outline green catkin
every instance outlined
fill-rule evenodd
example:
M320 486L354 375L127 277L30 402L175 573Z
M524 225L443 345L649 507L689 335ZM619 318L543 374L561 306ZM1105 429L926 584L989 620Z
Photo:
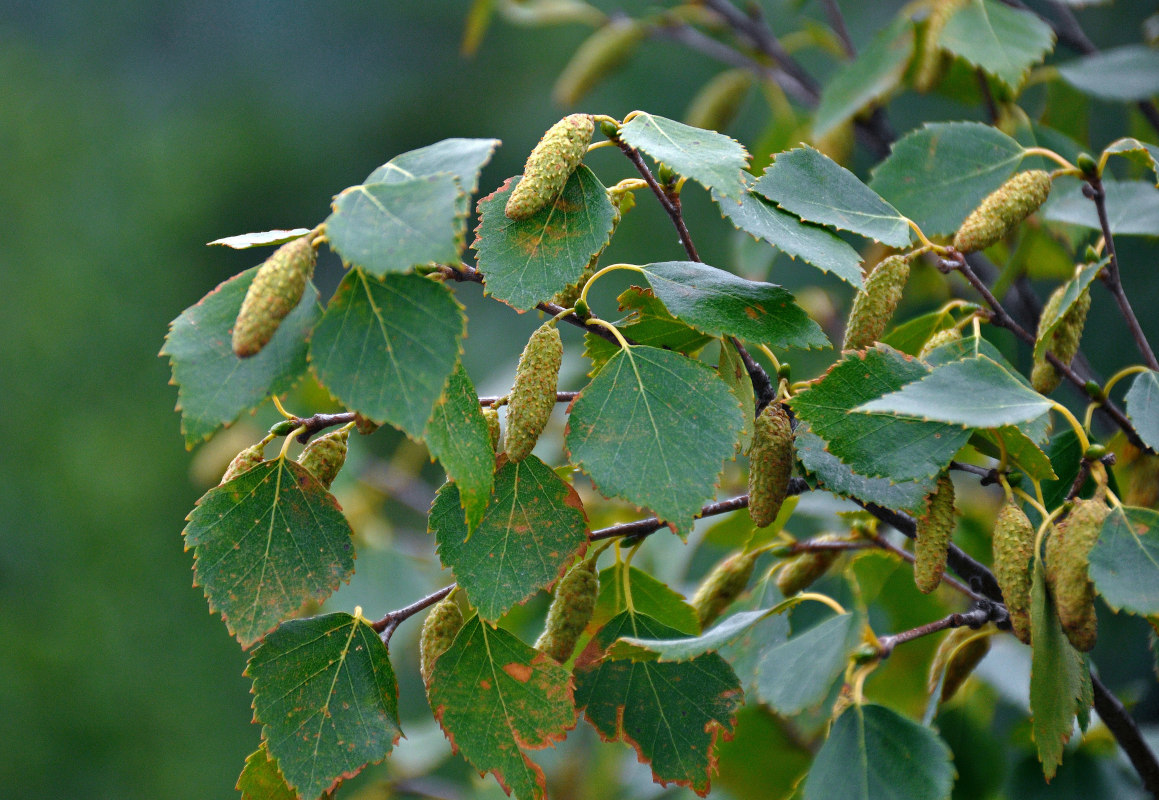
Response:
M910 272L909 264L904 256L895 255L882 260L866 278L864 288L857 293L847 324L843 350L858 350L871 346L881 338L900 301Z
M1091 303L1090 290L1084 290L1068 310L1054 329L1049 334L1049 340L1044 350L1043 356L1035 359L1031 376L1031 383L1035 390L1042 394L1048 394L1058 387L1062 379L1062 375L1053 364L1046 360L1044 352L1052 352L1062 363L1069 365L1078 350L1085 322ZM1040 318L1040 329L1044 320L1050 320L1056 316L1067 288L1066 283L1056 289L1049 298ZM1040 331L1039 335L1040 339L1044 332Z
M546 618L545 629L534 645L536 649L562 664L569 660L581 635L591 618L594 611L599 592L599 582L594 562L582 561L569 570L556 586L553 599Z
M926 497L926 512L917 519L914 549L915 560L914 567L915 582L920 591L929 594L939 585L946 567L947 551L954 529L954 489L952 481L944 472L938 479L935 491Z
M236 320L232 334L232 349L239 358L246 358L258 354L271 339L283 320L299 303L314 269L316 258L311 236L307 235L283 244L260 267L248 289Z
M706 628L719 618L722 613L732 604L745 588L752 574L758 553L754 551L734 554L717 564L709 574L703 579L690 603L696 613L702 629Z
M221 479L219 485L225 484L263 462L264 444L256 444L239 452L231 461Z
M922 36L920 59L914 74L913 83L916 91L926 93L933 89L941 79L948 59L940 47L941 35L948 21L964 3L963 0L935 0L930 11Z
M591 141L594 130L593 118L586 114L573 114L559 121L545 133L526 161L522 177L509 197L505 209L506 217L515 220L522 220L532 216L550 204L559 196L572 172L579 166Z
M457 604L453 599L453 593L433 607L424 620L420 637L420 672L425 684L429 686L435 662L452 644L456 635L463 624L463 616Z
M562 360L562 343L558 330L548 322L533 333L519 360L514 383L508 404L505 450L510 461L517 462L523 460L532 451L554 408L558 376Z
M1031 170L1016 174L983 200L981 204L968 216L954 237L953 247L961 253L969 253L982 250L1002 239L1043 204L1051 191L1051 175L1044 170Z
M356 428L361 435L372 435L380 426L378 423L356 412L355 417Z
M499 415L498 411L494 406L489 406L481 410L486 423L489 436L493 449L497 449L501 433Z
M788 559L778 573L776 581L778 588L784 597L790 597L806 589L825 574L832 565L840 556L842 550L830 549L802 553ZM824 534L809 540L813 542L825 542L844 541L845 537L835 534Z
M921 349L918 355L919 359L924 359L939 347L962 339L962 335L960 329L954 327L935 332L926 342Z
M719 73L699 90L690 103L684 115L685 124L708 130L723 130L736 118L752 84L753 79L750 71L745 69L732 69Z
M318 481L328 490L344 464L348 449L349 429L344 428L317 438L309 442L297 459L299 463L318 479Z
M606 77L626 62L647 32L646 27L634 19L621 17L613 19L598 29L580 45L557 79L553 91L553 100L562 107L573 106Z
M1014 634L1024 643L1031 644L1030 614L1032 579L1029 566L1032 555L1036 532L1026 514L1016 502L1010 500L1003 507L998 515L992 537L994 573L1002 592L1009 614Z
M977 631L967 627L959 627L952 630L940 642L931 664L928 679L928 691L933 694L943 673L945 674L940 695L940 702L945 702L952 698L981 661L990 650L990 636L977 636Z
M1095 614L1093 586L1088 573L1090 552L1098 538L1102 524L1110 510L1100 499L1078 501L1068 516L1047 539L1045 550L1047 582L1051 590L1061 625L1072 645L1083 653L1092 650L1097 640L1097 622Z
M793 464L793 434L789 418L781 403L774 402L767 405L755 421L753 438L749 453L749 512L754 524L760 527L770 525L776 518L786 497Z

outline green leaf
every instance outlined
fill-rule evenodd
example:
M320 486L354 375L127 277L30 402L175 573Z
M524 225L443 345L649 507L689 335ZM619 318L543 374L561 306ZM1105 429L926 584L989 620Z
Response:
M651 289L631 286L618 296L619 311L631 311L628 315L616 322L616 326L627 339L642 345L676 351L694 357L714 338L698 331L673 317ZM585 355L593 362L589 375L594 376L619 349L618 345L594 334L585 333Z
M458 361L461 338L465 335L466 318L447 286L417 275L389 275L379 280L356 268L346 275L331 300L310 341L310 360L320 382L347 407L379 422L388 422L417 439L422 436L434 407Z
M207 438L221 426L230 424L244 411L259 405L271 395L288 391L306 368L306 338L320 317L317 290L309 283L301 302L284 320L268 344L255 356L241 360L232 352L231 331L245 295L259 267L254 267L224 282L172 321L160 355L169 357L172 369L172 383L179 387L177 408L182 412L181 428L188 448Z
M851 172L808 145L779 154L755 185L754 190L805 220L852 232L893 247L907 247L910 243L912 234L905 217L863 183Z
M981 452L995 458L1001 458L1004 451L1008 463L1025 472L1032 479L1043 481L1057 478L1047 454L1028 436L1016 426L1004 426L989 430L977 430L971 438L970 443Z
M1120 506L1111 510L1103 524L1100 535L1090 555L1090 575L1099 593L1113 609L1146 616L1159 616L1159 548L1159 512L1153 509Z
M380 279L389 273L408 272L415 266L430 264L458 264L462 247L461 222L466 210L459 198L462 192L455 174L440 173L433 176L388 183L376 183L349 187L336 196L332 205L333 211L325 222L325 234L330 245L347 266L358 266Z
M924 513L926 496L932 491L936 482L934 478L928 478L918 481L895 482L887 477L870 477L856 473L836 456L826 450L826 442L811 431L807 423L801 422L796 430L794 440L796 454L804 468L820 482L821 488L838 495L875 503L884 507L906 511L912 514Z
M643 112L637 112L635 116L619 130L624 142L666 165L679 175L695 180L707 189L716 191L724 196L739 199L745 190L742 173L748 164L749 156L744 147L730 137Z
M559 197L550 205L527 219L516 221L507 217L505 211L507 199L518 183L518 177L509 180L495 192L479 201L481 220L472 246L477 252L479 270L484 274L486 292L519 310L529 309L577 281L592 257L607 245L614 227L615 210L608 198L606 190L590 169L582 165L570 177Z
M488 504L493 484L495 453L474 386L460 363L449 378L442 396L436 404L423 436L432 456L440 461L450 481L454 482L464 511L467 529L471 532L478 525Z
M480 171L490 160L495 149L502 143L498 139L487 139L449 138L433 144L400 154L376 169L365 179L364 185L383 183L389 184L409 182L417 178L430 178L443 173L450 173L457 179L463 195L470 195L477 190Z
M925 377L907 384L899 390L854 408L853 412L903 415L927 421L940 421L969 427L986 429L1035 420L1050 410L1053 402L1028 388L997 363L983 354L974 358L962 359L937 367Z
M1043 358L1050 343L1051 335L1073 305L1094 280L1100 271L1109 264L1109 256L1095 263L1083 267L1075 277L1067 282L1063 298L1055 314L1047 319L1045 313L1039 323L1037 337L1033 355L1035 359Z
M810 423L813 432L827 443L827 449L856 472L871 477L887 477L894 481L919 481L935 475L948 463L969 438L970 430L946 423L909 420L898 417L848 413L851 409L926 376L929 371L925 365L880 344L861 353L848 353L813 387L795 396L790 404L798 417Z
M754 413L747 413L748 408L755 410L756 405L754 389L746 367L736 348L729 339L721 339L719 361L717 369L718 374L728 386L741 405L743 425L738 442L739 452L747 452L751 444L753 434L754 420Z
M1156 176L1156 186L1159 187L1159 146L1139 141L1138 139L1128 137L1117 140L1105 148L1103 152L1107 154L1117 154L1122 155L1152 170Z
M600 592L590 625L594 627L601 627L626 608L625 581L629 587L635 611L683 634L696 635L700 629L699 621L693 608L685 602L683 597L668 586L642 570L618 562L600 572Z
M1013 90L1018 90L1025 80L1031 66L1041 62L1044 56L1053 48L1055 37L1050 27L1033 12L1008 7L992 0L971 0L967 5L955 12L947 22L939 40L941 47L1000 80Z
M1114 101L1131 101L1146 100L1159 93L1159 50L1140 44L1111 48L1061 64L1056 67L1061 78L1078 90L1097 98Z
M928 339L935 333L950 326L953 322L953 317L947 312L943 310L938 310L918 316L903 323L894 328L881 341L898 351L908 355L917 356Z
M742 702L742 692L735 674L718 654L708 653L682 663L637 662L602 657L614 640L626 635L659 639L671 637L680 633L646 616L625 611L604 626L576 661L576 704L605 741L622 740L635 748L640 760L651 764L654 780L664 785L671 783L689 787L703 797L709 790L711 772L715 769L715 749L718 736L732 734L734 717Z
M895 800L900 799L947 800L951 795L955 774L950 748L932 731L881 705L852 705L837 719L808 773L804 786L803 800Z
M1047 452L1058 479L1043 483L1044 504L1047 509L1054 509L1063 503L1078 473L1080 462L1084 451L1073 429L1065 425L1062 430L1052 437Z
M262 742L261 746L247 758L242 772L235 787L241 792L242 800L298 800L298 796L287 784L276 763L269 755L266 743Z
M673 352L642 346L632 346L617 352L573 402L565 440L573 463L589 474L602 494L651 508L660 518L686 533L702 505L711 499L725 459L732 457L743 422L738 401L712 368Z
M1141 439L1151 448L1159 450L1159 372L1148 370L1138 374L1125 396L1126 411Z
M481 772L492 772L504 788L522 800L546 798L545 773L523 751L542 749L562 739L577 721L568 671L502 628L490 628L476 616L467 621L451 645L435 663L427 696L435 716L454 748Z
M607 655L612 658L639 661L686 662L709 652L716 651L738 639L756 625L773 613L779 613L783 608L739 612L729 617L701 635L659 639L626 636L616 640L608 650Z
M287 621L271 634L252 654L245 672L253 679L255 721L263 724L263 736L287 783L303 798L315 798L334 788L341 779L357 774L367 763L380 761L388 755L401 735L397 706L397 684L385 645L364 618L344 613L334 613L308 619Z
M798 306L788 291L774 284L750 281L703 263L687 261L670 261L645 265L642 269L657 296L674 316L705 333L720 336L731 335L777 348L790 347L808 348L829 346L828 340L818 324Z
M1033 735L1047 781L1053 776L1062 760L1064 746L1073 734L1075 713L1089 707L1089 701L1083 704L1084 693L1089 690L1089 679L1083 657L1071 646L1062 629L1046 586L1045 575L1041 559L1034 560L1031 604L1032 660L1030 687L1030 703Z
M494 488L480 523L473 533L468 533L460 505L458 486L449 482L441 487L431 508L429 526L438 541L438 553L444 565L451 568L470 601L484 619L495 620L557 579L584 549L587 539L586 519L579 496L574 489L534 455L517 462L504 462L495 473Z
M1107 178L1103 182L1106 197L1105 201L1109 225L1114 235L1139 235L1152 236L1159 235L1159 191L1150 181L1138 180L1117 181ZM1046 220L1076 225L1101 231L1095 204L1082 193L1083 183L1075 178L1059 178L1049 201L1044 206L1041 213Z
M783 715L795 715L817 706L826 698L848 664L850 655L861 641L861 622L855 614L847 613L830 618L811 628L782 642L776 642L762 653L757 670L757 689L759 700Z
M928 124L906 135L893 145L891 155L873 170L870 186L900 211L918 224L928 236L954 233L972 210L1012 174L1022 157L1023 147L1013 138L986 124L970 122Z
M879 33L857 56L855 60L841 67L824 88L813 122L813 138L817 139L824 136L897 88L912 54L914 45L914 27L905 16L901 15Z
M220 245L229 247L233 249L247 249L264 246L279 245L294 240L311 232L309 228L297 228L289 230L282 229L250 233L221 238L208 242L208 245Z
M247 648L310 600L321 601L354 572L352 532L336 501L303 466L282 457L264 462L205 494L190 514L184 533L186 548L194 550L195 583L203 587L211 610L220 612L230 632Z
M736 200L713 192L712 196L722 214L737 228L757 239L766 241L792 258L799 259L825 272L829 272L858 288L862 287L861 255L838 236L826 228L805 222L752 191L741 194L739 205Z

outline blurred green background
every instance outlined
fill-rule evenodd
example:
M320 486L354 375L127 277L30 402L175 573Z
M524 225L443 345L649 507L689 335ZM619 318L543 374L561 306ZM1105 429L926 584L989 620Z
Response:
M261 255L204 246L211 239L255 230L314 225L326 217L330 197L399 152L452 136L494 136L505 143L482 176L485 193L517 170L541 132L565 111L586 110L621 116L636 106L679 119L692 93L720 68L667 42L649 43L621 75L573 110L551 105L551 82L589 30L581 25L523 30L496 21L475 59L459 55L465 0L407 3L140 2L8 2L0 9L0 304L0 376L0 478L0 797L226 798L260 731L250 723L245 657L191 583L191 556L182 549L183 518L228 454L191 455L183 450L167 362L157 357L169 321L222 280L260 261ZM482 302L477 286L459 292L472 318L466 364L483 394L502 392L532 320ZM658 211L645 202L626 219L614 256L621 260L681 257ZM688 199L690 222L706 261L737 269L750 254L699 194ZM941 100L902 101L890 109L899 132L926 118L977 118L976 111ZM357 566L401 598L432 575L409 576L405 565L367 555ZM865 41L898 3L847 9L855 40ZM768 112L754 95L732 134L749 144L759 137ZM424 519L403 509L386 535L421 548ZM1138 36L1103 13L1088 30L1101 43ZM1104 314L1108 335L1088 338L1088 352L1123 352L1117 324ZM593 164L607 184L631 172L606 150ZM341 271L332 258L321 263L317 282L327 298ZM1124 131L1123 111L1108 107L1094 124ZM1155 272L1147 285L1128 271L1128 290L1155 298ZM374 449L397 458L399 438L385 431ZM242 429L242 437L269 424L268 407ZM419 729L412 739L446 749L441 737ZM776 278L787 284L817 282L812 274ZM795 11L769 2L772 20Z

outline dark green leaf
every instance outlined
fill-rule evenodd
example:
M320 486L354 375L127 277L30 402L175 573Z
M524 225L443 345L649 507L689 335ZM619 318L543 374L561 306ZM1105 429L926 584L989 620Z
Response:
M589 168L581 165L570 177L559 197L550 205L528 218L516 221L506 217L505 205L519 178L513 178L479 203L480 221L473 247L478 253L478 267L483 274L487 293L519 310L529 309L577 281L592 257L607 245L614 226L615 211L605 189Z
M573 463L588 473L604 496L616 496L651 509L662 519L686 533L702 505L712 498L724 459L732 457L743 422L740 406L728 387L710 367L673 352L634 345L617 353L573 402L565 440Z
M1104 100L1121 101L1146 100L1159 93L1159 50L1140 44L1107 49L1057 66L1058 72L1062 79L1082 92Z
M1125 396L1127 413L1140 437L1149 447L1159 450L1159 373L1148 369L1136 377Z
M1070 309L1097 276L1100 270L1107 266L1109 262L1109 256L1097 262L1083 267L1075 277L1067 282L1063 297L1054 315L1048 318L1044 313L1039 323L1033 357L1037 359L1044 356L1048 348L1054 331Z
M912 54L914 45L914 27L904 15L899 15L894 22L878 33L870 44L860 51L855 60L841 67L824 88L813 122L813 140L824 136L897 88Z
M449 483L440 488L431 510L429 524L438 541L438 553L444 565L452 569L460 586L484 619L495 620L561 576L586 544L586 520L578 494L537 457L529 456L518 463L504 462L495 474L493 491L478 527L469 535L464 519L457 486Z
M800 634L791 637L764 650L757 669L757 688L759 700L783 715L796 715L820 704L827 696L848 665L850 655L861 641L861 623L856 615L847 613L830 618Z
M1139 163L1153 171L1156 177L1156 185L1159 186L1159 146L1139 141L1138 139L1127 137L1115 141L1104 149L1104 153L1111 154L1119 154Z
M712 194L721 212L734 226L755 238L764 240L794 259L798 258L824 272L829 272L858 288L862 286L861 256L841 238L826 228L805 222L757 194L745 191L741 196L739 203L716 192Z
M845 711L834 724L825 743L817 755L805 781L803 800L911 800L946 800L950 797L955 775L949 747L929 729L911 721L889 709L878 705L854 705Z
M780 612L784 608L776 608L752 611L744 611L734 614L699 636L683 636L675 638L655 639L630 636L620 638L608 649L607 654L610 658L638 661L685 662L707 653L716 651L738 639L771 614Z
M910 243L912 234L906 219L894 208L863 183L851 172L811 147L805 146L779 154L755 185L754 190L805 220L853 232L893 247L907 247Z
M935 333L950 326L953 322L952 316L943 310L937 310L908 320L895 328L882 339L884 343L897 350L908 355L917 356L928 339Z
M977 430L971 438L970 443L981 452L995 458L1001 458L1004 452L1009 464L1021 470L1033 479L1043 481L1057 478L1047 454L1028 436L1016 426L1004 426L989 430Z
M378 422L388 422L417 439L422 436L433 409L459 359L460 340L465 334L466 322L463 311L446 286L418 275L389 275L379 280L358 269L347 274L337 289L310 341L310 360L319 379L344 405Z
M472 531L480 521L487 506L493 484L495 453L475 389L464 368L459 364L449 378L442 397L436 404L424 434L431 456L440 460L449 480L454 482L464 511L468 531Z
M316 798L333 787L343 778L355 775L367 764L386 758L401 735L397 707L397 685L386 647L366 619L341 612L312 618L285 622L252 654L245 673L253 679L255 721L263 724L263 736L287 783L303 798Z
M916 222L927 235L953 234L972 210L1011 175L1022 157L1023 147L1016 141L992 126L971 122L929 124L909 133L893 145L892 154L875 168L870 186L900 211Z
M264 246L279 245L303 236L311 231L307 228L298 228L289 230L282 229L250 233L221 238L208 242L208 245L221 245L236 249L247 249ZM257 750L253 756L257 756Z
M920 481L895 482L887 477L869 477L854 472L836 456L826 450L826 442L811 431L807 423L801 422L795 432L794 441L797 456L806 470L817 478L822 488L840 496L855 498L885 507L914 513L924 513L926 496L932 491L936 482L934 478L927 478Z
M284 320L268 344L255 356L241 360L232 352L231 331L245 295L259 267L254 267L224 282L173 321L160 354L169 357L173 374L171 382L179 387L177 408L182 412L182 428L187 448L206 438L222 426L230 424L244 411L259 405L271 395L288 391L306 368L306 338L320 317L317 290L310 283L301 302Z
M966 6L956 11L947 22L938 41L942 47L1002 81L1012 90L1017 90L1023 83L1031 66L1040 62L1053 46L1055 37L1050 27L1033 12L1009 7L993 0L971 0Z
M938 421L976 428L994 428L1034 420L1047 413L1052 406L1052 401L1026 387L996 362L984 355L940 365L926 376L907 384L899 390L854 408L854 412L902 415L927 421Z
M580 656L576 665L576 704L605 741L622 740L635 748L641 760L651 764L654 780L665 785L671 783L686 786L703 795L708 793L711 772L715 769L715 747L719 734L732 735L734 717L742 701L742 692L734 672L718 654L708 653L682 663L639 662L603 658L608 647L622 635L660 639L678 636L679 632L648 617L624 611L602 628Z
M242 800L298 800L298 796L287 784L276 763L269 755L265 741L259 748L246 759L245 766L238 780L236 788L241 792Z
M1135 614L1146 616L1159 616L1159 512L1153 509L1119 506L1111 511L1104 522L1100 535L1090 555L1090 575L1099 593L1115 611L1123 609Z
M1082 710L1086 667L1083 657L1070 644L1061 627L1047 588L1042 561L1036 558L1034 562L1031 606L1032 658L1030 693L1033 733L1046 779L1051 779L1062 760L1064 746L1072 735L1076 711Z
M625 580L629 586L634 608L637 613L645 615L683 634L696 635L700 628L696 613L681 595L646 572L619 562L600 572L600 592L591 625L599 628L628 607L625 592Z
M1062 430L1051 438L1048 450L1048 454L1054 471L1058 476L1056 480L1043 482L1044 504L1047 509L1054 509L1064 501L1078 473L1080 463L1083 453L1083 448L1072 428L1065 426Z
M378 183L349 187L334 198L332 214L325 221L325 232L329 244L348 266L358 266L380 279L389 273L408 272L415 266L430 264L458 264L462 247L461 221L466 210L460 199L462 191L454 174L440 173L433 176L388 183Z
M915 421L896 417L848 413L851 409L926 376L928 367L881 344L862 353L849 353L810 389L796 395L790 403L798 417L810 423L814 433L828 443L826 448L858 473L872 477L886 477L896 481L920 481L937 474L969 439L970 431L948 423Z
M1138 180L1116 181L1108 178L1103 181L1106 197L1106 207L1109 225L1113 234L1154 236L1159 235L1159 191L1150 181ZM1063 177L1058 180L1051 198L1042 210L1043 217L1048 220L1101 230L1095 204L1082 193L1083 183L1076 179Z
M755 410L756 404L753 386L745 365L733 343L727 339L722 339L720 343L720 355L717 370L721 378L729 387L740 404L742 411L743 426L738 441L739 452L747 452L751 444L754 424L754 413L748 413L749 408Z
M229 630L247 648L310 600L321 601L354 572L352 532L336 501L305 468L283 456L257 466L204 495L190 514L184 533L186 548L194 550L196 584L203 587L211 609L221 613Z
M696 181L706 188L739 200L744 190L742 171L748 166L749 156L743 146L729 137L719 133L689 126L672 120L639 111L629 122L621 127L620 136L629 145L645 153L656 161L666 165L678 174Z
M442 173L451 173L458 181L463 194L468 195L477 191L480 171L490 160L495 149L501 144L500 140L490 139L449 138L433 144L400 154L373 171L364 181L365 185L381 183L391 184L408 182L417 178L430 178Z
M453 746L482 773L492 772L503 787L522 800L547 798L544 773L523 751L546 748L563 739L576 720L572 689L567 670L502 628L490 628L476 616L466 622L451 646L436 661L427 696L435 716Z
M808 348L829 346L828 339L817 324L798 306L788 291L774 284L750 281L700 262L672 261L645 265L642 269L657 296L673 315L705 333L720 336L731 335L777 348L790 347Z
M632 312L614 324L626 338L638 344L675 351L691 356L697 355L714 337L703 334L672 316L651 289L631 286L618 296L619 310ZM618 345L594 334L585 333L585 355L593 362L589 375L594 376L619 349Z

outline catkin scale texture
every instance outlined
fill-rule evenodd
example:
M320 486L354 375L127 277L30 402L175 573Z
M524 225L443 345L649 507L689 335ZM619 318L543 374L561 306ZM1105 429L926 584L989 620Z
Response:
M261 463L263 459L264 445L256 444L239 452L231 461L221 479L219 485L225 484Z
M593 117L585 114L573 114L559 121L547 131L533 150L525 164L522 177L509 197L505 209L506 217L515 220L526 219L544 208L555 200L563 189L570 175L579 166L591 141L594 130Z
M463 616L458 606L449 595L433 607L424 620L420 636L420 671L425 684L429 686L435 662L452 644L456 635L463 624Z
M508 406L505 450L510 461L517 462L529 455L549 419L554 405L559 372L562 361L562 342L558 330L550 324L544 324L532 334L519 360Z
M1108 508L1101 500L1080 500L1067 517L1047 539L1045 548L1046 576L1063 630L1074 647L1084 653L1094 648L1097 636L1097 621L1095 615L1093 586L1088 573L1090 552L1098 538L1102 524L1109 512Z
M910 270L908 261L903 256L895 255L883 260L874 268L865 281L864 288L857 293L848 319L843 346L843 350L858 350L871 346L881 338L901 299Z
M921 592L930 593L939 585L946 566L947 552L954 529L954 486L948 475L943 474L938 478L936 490L927 497L926 512L917 519L914 549L915 559L914 567L915 583Z
M1000 511L996 521L992 539L994 566L994 573L1003 594L1015 635L1027 645L1031 642L1030 612L1032 581L1030 566L1036 532L1029 519L1017 503L1009 500Z
M1051 175L1043 170L1031 170L1016 174L983 200L981 204L968 216L954 237L953 247L963 254L982 250L1002 239L1043 204L1049 195L1051 188Z
M783 596L790 597L804 590L825 574L841 554L841 550L832 549L801 553L787 560L778 573L776 583ZM813 539L814 542L823 542L840 541L844 538L835 534L824 534Z
M349 429L342 429L314 439L307 445L297 459L299 463L315 476L324 487L329 489L344 464L348 449Z
M962 336L961 332L957 327L953 327L936 332L928 339L919 352L918 357L923 360L939 347L952 342L961 340Z
M282 321L300 302L315 266L316 254L310 236L304 236L281 245L260 267L246 293L232 332L232 349L237 356L244 358L255 355L261 351L273 336Z
M1069 365L1078 350L1091 302L1089 289L1082 292L1051 333L1045 350L1053 353L1062 363ZM1048 394L1058 387L1063 377L1055 366L1042 356L1034 361L1031 377L1031 382L1034 389L1042 394ZM1066 284L1056 289L1048 299L1040 319L1051 319L1056 315L1066 292Z
M944 677L939 701L944 702L950 700L990 650L990 636L978 636L976 631L968 627L960 627L954 629L941 640L931 664L928 680L928 690L933 693L944 670Z
M690 603L696 613L702 629L712 624L744 590L752 574L756 559L756 553L738 553L727 558L721 562L703 579Z
M594 563L582 561L571 569L557 584L547 617L544 631L535 643L535 648L562 664L568 661L582 632L590 620L594 611L599 592L599 582Z
M771 524L776 518L786 497L793 463L793 435L789 418L782 404L773 402L767 405L755 420L753 438L749 453L750 460L749 475L749 512L754 524L763 527Z

